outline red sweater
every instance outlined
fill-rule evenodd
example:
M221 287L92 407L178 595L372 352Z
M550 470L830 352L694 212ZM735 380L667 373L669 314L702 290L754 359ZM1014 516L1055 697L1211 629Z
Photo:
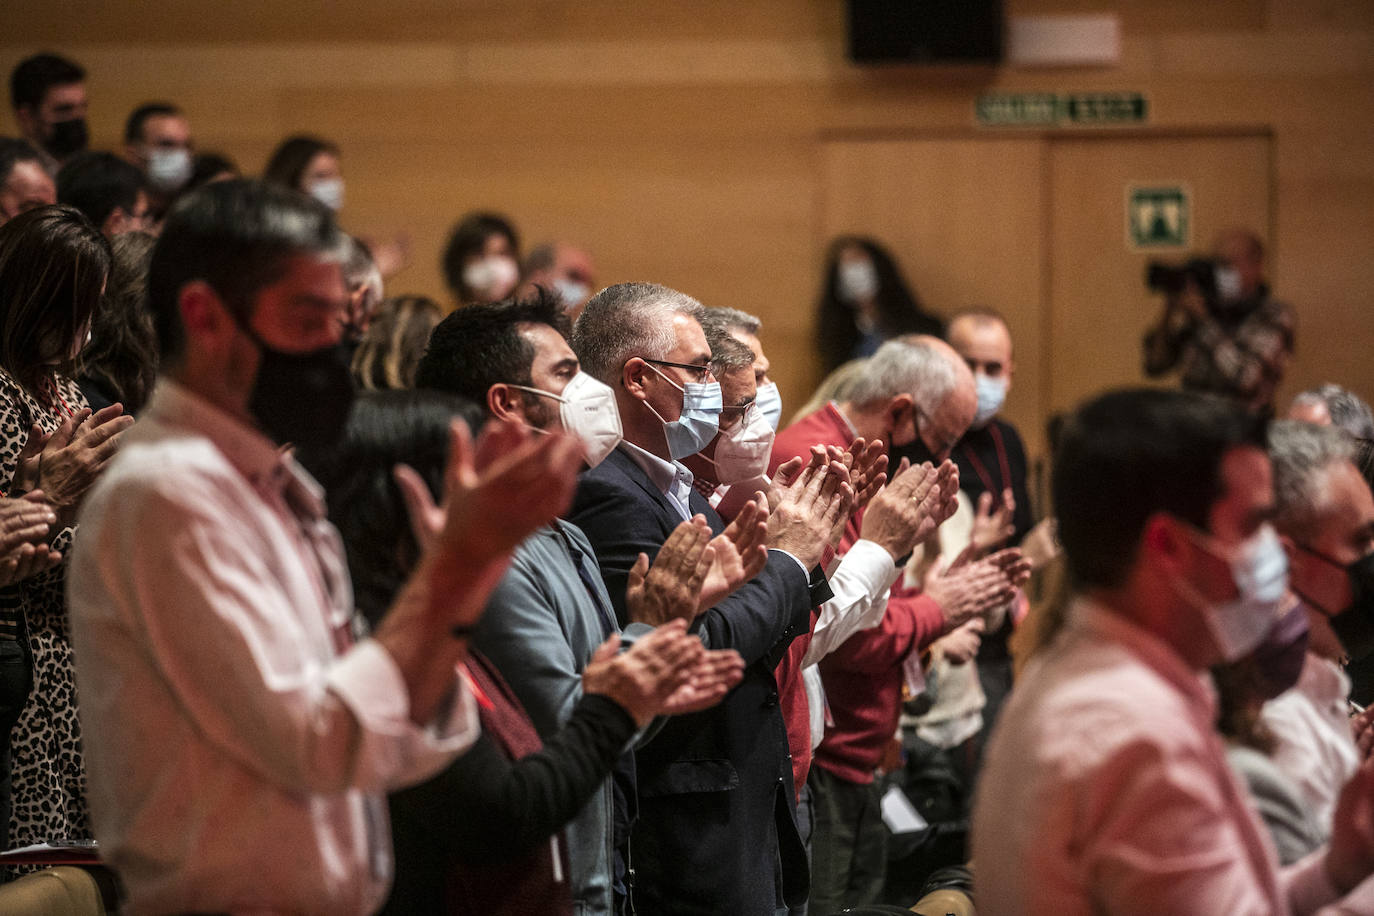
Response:
M828 728L813 762L841 779L860 784L872 783L874 771L896 730L900 713L904 660L913 652L919 652L944 633L943 613L934 601L915 590L894 585L881 625L855 634L819 664L834 726ZM853 437L849 424L833 403L795 422L776 437L770 471L793 456L808 456L811 445L820 444L848 447ZM839 552L842 556L860 535L862 511L849 521Z

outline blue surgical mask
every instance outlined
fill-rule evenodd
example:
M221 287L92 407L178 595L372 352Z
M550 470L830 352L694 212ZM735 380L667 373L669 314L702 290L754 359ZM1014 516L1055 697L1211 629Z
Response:
M663 424L665 437L671 457L676 460L695 454L711 442L718 432L719 415L723 405L723 396L718 382L701 383L689 382L685 387L678 384L650 363L645 364L684 394L680 417L673 421L665 421L646 399L645 404Z
M779 429L782 415L782 401L777 384L771 382L757 387L756 399L754 403L756 409L764 417L775 432Z
M978 429L985 427L999 412L1005 400L1008 387L1006 377L992 378L980 372L975 374L975 380L977 407L971 426Z
M1181 597L1200 611L1224 660L1230 663L1249 653L1261 644L1270 631L1287 590L1288 580L1287 558L1273 526L1265 523L1250 539L1234 547L1218 544L1212 536L1192 529L1196 541L1207 552L1228 562L1237 591L1236 598L1222 602L1208 602L1191 584L1179 578L1174 584Z

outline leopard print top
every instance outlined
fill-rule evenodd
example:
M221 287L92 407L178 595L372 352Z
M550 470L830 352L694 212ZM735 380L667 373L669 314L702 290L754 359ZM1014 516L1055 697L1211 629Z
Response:
M52 542L65 558L55 569L23 581L16 586L33 659L33 688L12 734L12 806L9 827L10 848L61 838L88 838L92 836L86 798L86 776L83 762L69 624L64 595L66 560L75 528L59 530ZM0 368L0 490L9 495L19 456L34 423L47 433L55 430L66 416L88 406L75 381L57 375L51 396L37 397Z

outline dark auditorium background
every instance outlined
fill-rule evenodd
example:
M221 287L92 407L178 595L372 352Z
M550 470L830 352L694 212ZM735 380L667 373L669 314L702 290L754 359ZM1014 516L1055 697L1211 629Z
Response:
M81 4L6 0L0 71L39 49L67 54L87 67L93 148L116 148L126 115L141 102L169 98L187 111L199 149L225 151L254 174L283 136L308 130L340 144L347 187L343 226L363 235L411 234L412 261L387 289L445 298L437 262L446 231L460 214L480 206L510 214L529 245L551 237L576 242L595 256L599 284L645 278L760 315L789 416L817 380L811 335L825 242L844 230L871 234L890 244L922 299L938 313L983 303L1005 311L1016 343L1018 374L1006 411L1039 453L1045 417L1110 384L1141 381L1140 334L1159 310L1141 282L1148 259L1182 257L1182 249L1132 251L1124 228L1127 187L1153 183L1188 189L1194 248L1231 224L1249 225L1268 241L1275 292L1298 310L1298 350L1278 403L1315 384L1334 379L1374 398L1369 306L1374 264L1374 3L1343 0L1006 0L1007 16L1116 13L1122 28L1120 62L1111 67L861 67L846 58L843 0L577 0L335 0L331 2L172 0ZM980 127L975 102L988 92L1140 92L1149 104L1144 124L1094 128ZM5 104L0 133L17 133Z

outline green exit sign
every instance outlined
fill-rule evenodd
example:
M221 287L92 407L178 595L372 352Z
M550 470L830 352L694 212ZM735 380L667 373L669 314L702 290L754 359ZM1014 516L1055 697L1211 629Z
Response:
M1057 93L1028 92L1024 93L984 93L975 102L975 116L978 124L991 127L1011 126L1020 127L1085 127L1144 123L1148 118L1148 102L1143 94L1130 92Z

